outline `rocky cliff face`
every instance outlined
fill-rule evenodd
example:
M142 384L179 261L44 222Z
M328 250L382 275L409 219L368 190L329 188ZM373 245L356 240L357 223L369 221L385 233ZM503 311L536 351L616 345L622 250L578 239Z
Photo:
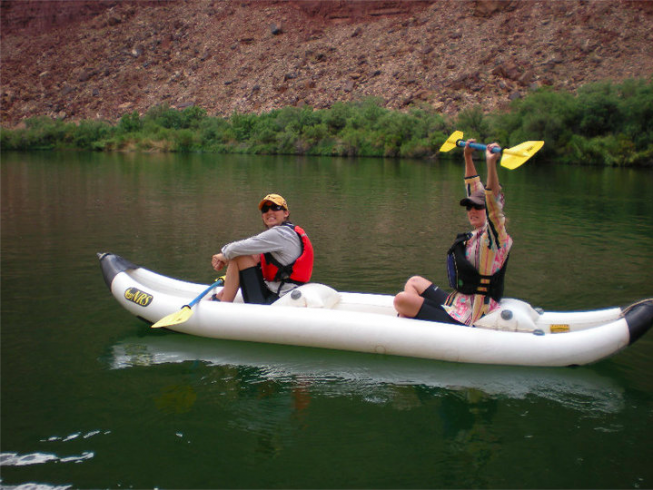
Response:
M2 0L2 90L1 125L11 126L30 116L45 115L73 120L98 118L114 121L126 112L145 112L154 105L166 103L173 107L202 106L211 115L230 115L233 111L259 112L289 105L325 108L337 101L348 101L370 96L382 98L388 108L405 109L413 105L431 107L450 116L474 104L489 110L504 107L512 100L543 84L571 92L586 82L653 76L653 2L580 0L552 1L485 0L471 1L242 1L171 0L167 1L91 0Z

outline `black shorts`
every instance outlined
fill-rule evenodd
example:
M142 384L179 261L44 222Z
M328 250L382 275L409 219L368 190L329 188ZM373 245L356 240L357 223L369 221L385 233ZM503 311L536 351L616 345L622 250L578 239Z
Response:
M263 277L260 265L239 271L240 286L243 297L245 303L256 304L264 304L269 305L279 299L279 295L271 291L268 287Z
M415 317L416 319L461 325L465 325L464 324L453 318L444 310L443 306L448 298L448 294L436 286L432 284L420 295L424 298L424 303Z

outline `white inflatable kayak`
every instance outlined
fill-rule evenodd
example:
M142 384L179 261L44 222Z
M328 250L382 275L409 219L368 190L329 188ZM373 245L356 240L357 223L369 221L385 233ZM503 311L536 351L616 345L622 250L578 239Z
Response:
M311 283L300 287L271 305L244 304L239 294L234 303L211 302L207 297L192 307L193 313L187 321L169 328L176 331L203 337L324 348L469 363L532 366L565 366L589 364L613 355L634 342L653 326L653 299L644 300L623 309L617 307L585 312L544 312L533 308L525 302L508 298L502 300L500 310L486 316L472 328L397 317L391 295L338 292L324 285ZM105 281L120 304L131 313L151 324L178 311L207 289L207 285L182 281L161 275L136 265L116 254L98 254Z

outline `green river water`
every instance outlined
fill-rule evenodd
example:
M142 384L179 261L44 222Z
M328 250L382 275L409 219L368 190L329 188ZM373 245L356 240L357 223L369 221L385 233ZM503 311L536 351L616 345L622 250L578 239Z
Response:
M96 252L112 252L162 274L205 284L216 278L209 259L225 243L262 230L257 204L266 193L277 192L287 198L293 221L306 229L316 249L314 280L342 290L395 294L410 275L420 274L446 286L445 253L457 233L467 230L465 213L457 203L463 195L461 162L204 155L122 155L42 152L25 154L3 153L0 167L2 216L0 485L4 488L645 488L653 487L653 338L651 333L612 358L581 368L525 368L468 365L325 350L195 338L165 331L153 331L118 305L103 282ZM653 295L653 172L635 169L554 166L529 162L514 171L499 171L506 194L506 213L514 244L505 293L549 310L582 310L626 305Z

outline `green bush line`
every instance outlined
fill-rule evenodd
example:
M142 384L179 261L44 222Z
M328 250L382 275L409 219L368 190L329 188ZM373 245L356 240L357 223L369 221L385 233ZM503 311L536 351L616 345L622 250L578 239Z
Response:
M535 160L572 164L615 166L653 166L653 81L640 79L621 83L603 82L585 85L574 95L543 88L511 103L508 111L485 114L481 107L466 109L451 120L427 107L414 107L405 113L384 108L382 99L371 98L349 103L338 102L328 109L315 110L310 107L286 107L257 115L234 112L230 117L209 117L203 108L192 106L179 111L164 105L154 107L142 116L136 111L123 115L117 125L95 119L76 123L43 117L27 118L23 128L1 129L0 146L3 150L59 150L197 152L336 156L437 158L439 148L455 128L482 142L497 141L506 148L528 140L545 140L545 147L536 155Z

